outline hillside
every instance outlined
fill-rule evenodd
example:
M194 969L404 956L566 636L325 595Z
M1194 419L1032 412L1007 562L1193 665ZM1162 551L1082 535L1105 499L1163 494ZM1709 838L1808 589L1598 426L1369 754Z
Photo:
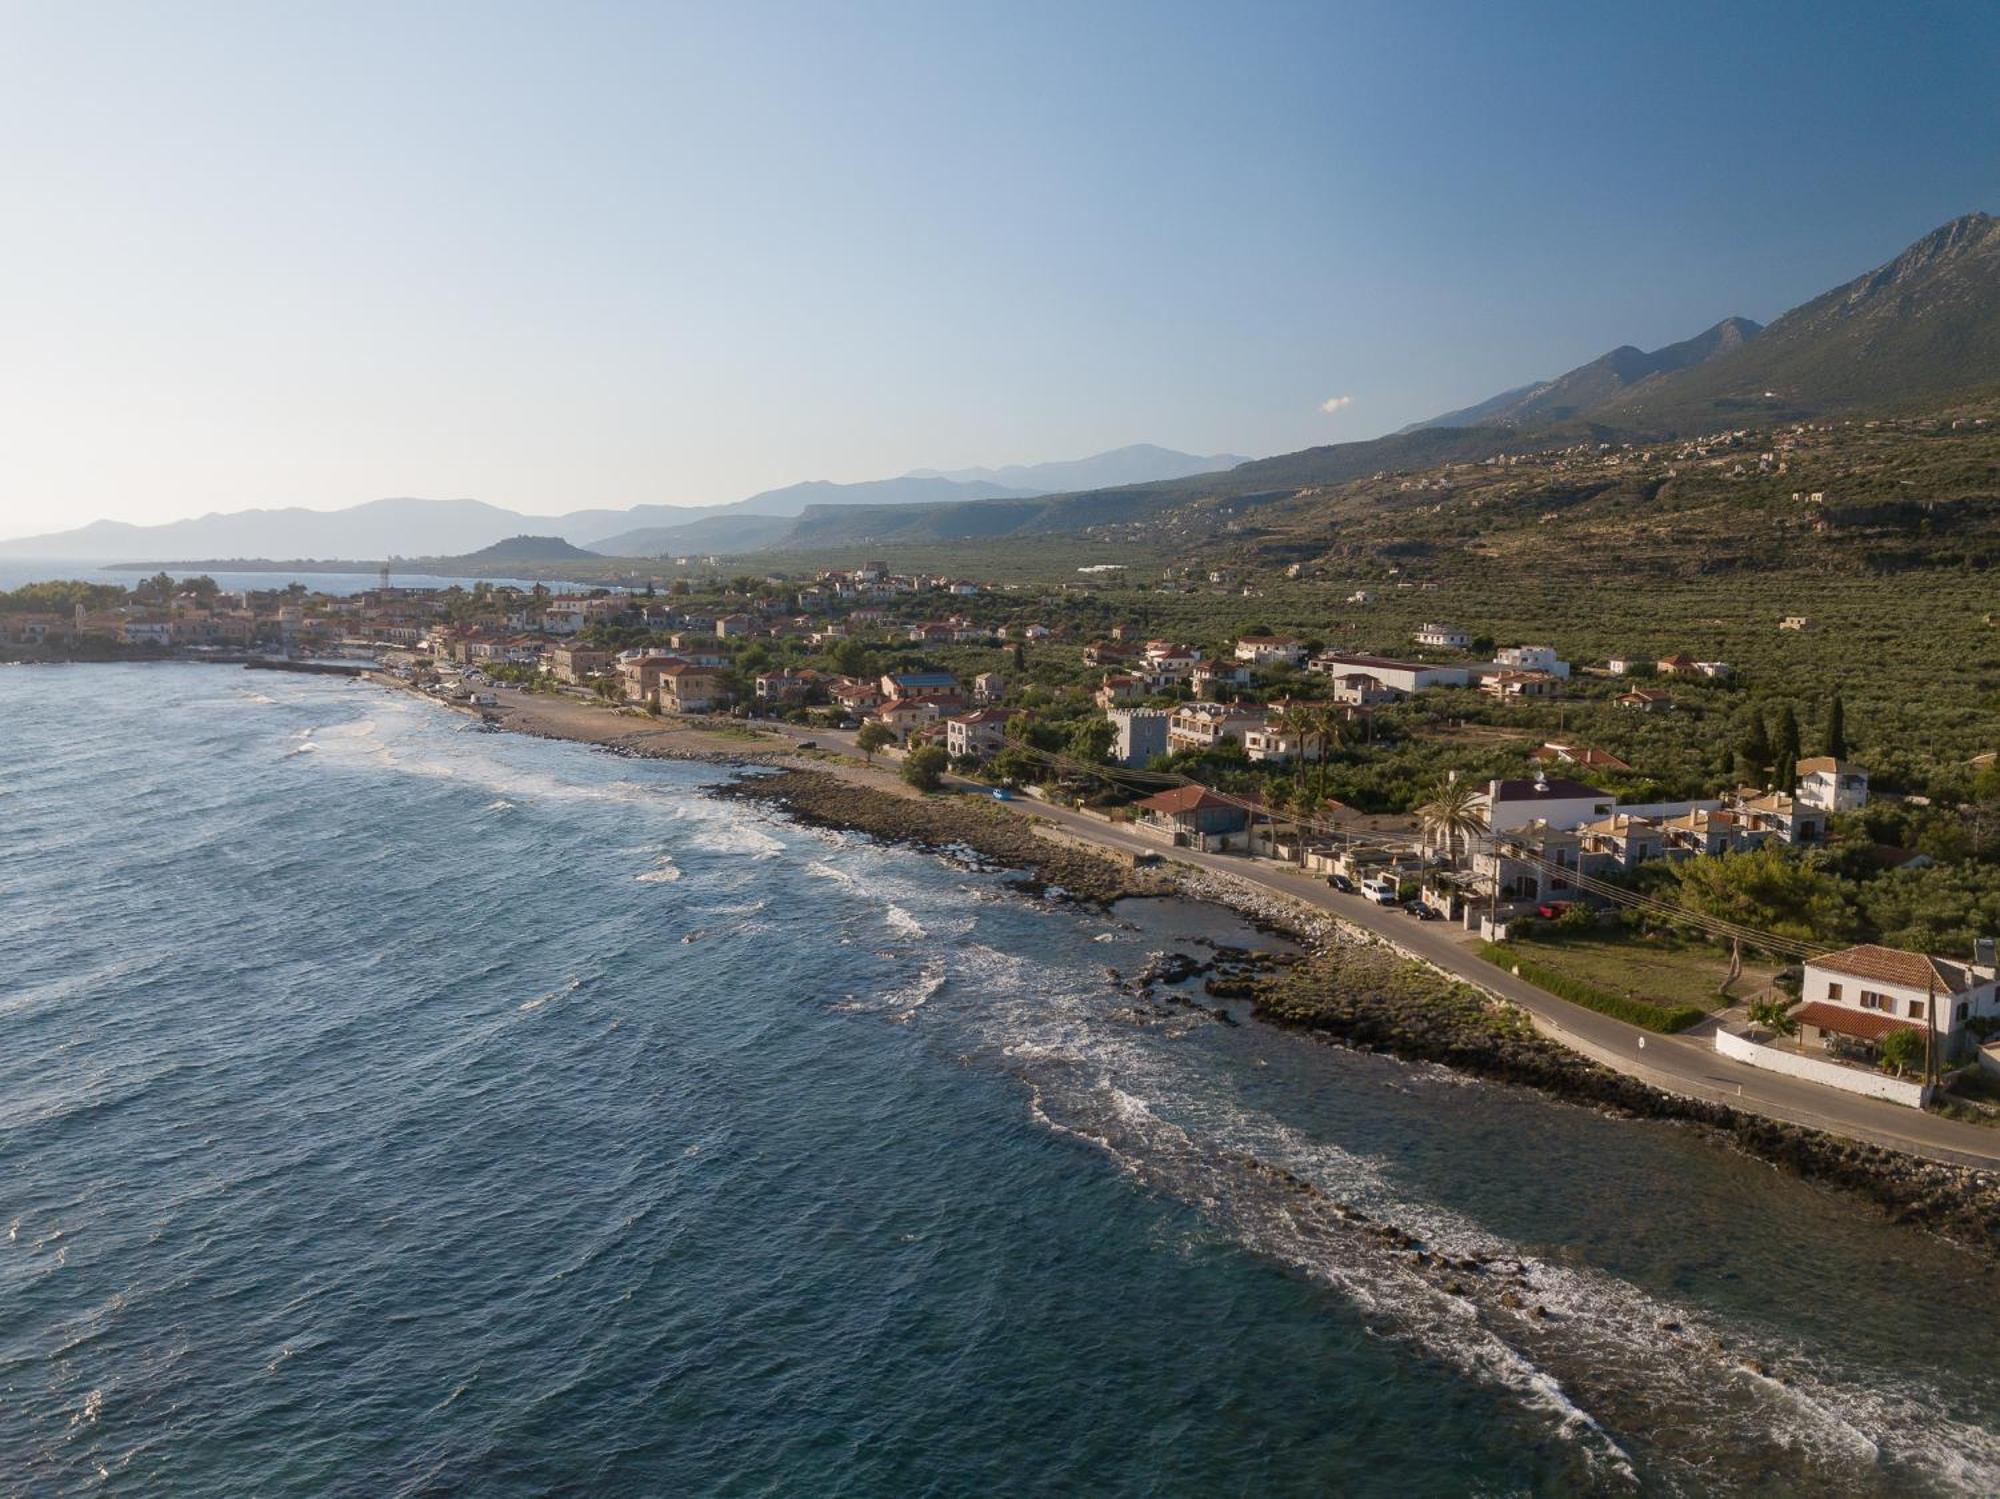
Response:
M1198 456L1141 443L1109 451L1080 460L941 471L930 469L913 470L911 477L940 477L960 482L985 482L1009 486L1021 492L1048 493L1107 488L1221 472L1250 460L1240 455L1224 454Z
M1598 404L1589 414L1605 424L1630 430L1677 433L1750 419L1898 408L1929 401L2000 379L2000 219L1976 212L1942 226L1887 263L1788 312L1744 345L1656 384L1633 387Z
M1920 568L2000 568L2000 388L1921 415L1748 427L1699 439L1634 444L1577 443L1306 489L1247 514L1225 502L1198 507L1182 518L1181 547L1191 563L1226 558L1257 570L1296 564L1315 573L1384 580L1540 576L1550 585L1632 586L1644 579L1758 572L1883 573Z
M1941 227L1886 265L1790 311L1766 328L1731 317L1691 339L1650 352L1624 346L1553 381L1523 387L1430 423L1374 440L1315 448L1241 464L1225 473L1045 497L1033 503L811 515L770 545L789 548L862 543L919 543L1055 533L1176 543L1207 534L1219 514L1277 506L1371 477L1395 481L1448 464L1479 464L1583 444L1585 451L1738 427L1766 429L1828 412L1913 410L1966 397L2000 381L2000 221L1978 213Z
M1615 398L1653 378L1690 368L1734 351L1760 334L1760 325L1743 317L1730 317L1691 339L1648 352L1626 344L1553 380L1517 388L1471 407L1416 424L1405 432L1437 427L1502 426L1541 428L1589 416Z
M558 536L518 535L461 556L441 559L463 567L558 562L577 560L596 560L600 554L577 547Z

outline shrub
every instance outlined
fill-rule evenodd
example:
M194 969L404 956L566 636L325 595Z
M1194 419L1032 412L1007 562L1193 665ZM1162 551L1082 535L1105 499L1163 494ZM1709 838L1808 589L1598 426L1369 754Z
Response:
M1521 977L1556 996L1645 1029L1669 1034L1686 1029L1704 1018L1704 1011L1693 1005L1660 1006L1616 994L1553 969L1504 944L1484 943L1481 947L1481 957L1497 966L1517 970Z
M921 791L930 792L938 789L949 759L947 752L938 745L925 745L909 752L900 771L904 780Z

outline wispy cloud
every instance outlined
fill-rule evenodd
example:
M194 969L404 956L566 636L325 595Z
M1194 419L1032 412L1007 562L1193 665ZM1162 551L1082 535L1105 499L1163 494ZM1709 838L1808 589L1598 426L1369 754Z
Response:
M1329 414L1336 413L1352 404L1354 398L1350 395L1343 394L1331 397L1322 402L1320 408L1322 412Z

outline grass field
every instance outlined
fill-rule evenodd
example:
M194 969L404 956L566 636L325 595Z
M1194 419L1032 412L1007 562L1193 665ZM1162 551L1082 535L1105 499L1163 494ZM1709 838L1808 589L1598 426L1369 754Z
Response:
M1521 956L1580 982L1634 1000L1663 1007L1692 1005L1711 1013L1770 993L1777 967L1746 956L1743 974L1726 997L1719 992L1728 969L1728 955L1717 948L1661 938L1607 937L1566 938L1559 942L1524 942L1516 945Z

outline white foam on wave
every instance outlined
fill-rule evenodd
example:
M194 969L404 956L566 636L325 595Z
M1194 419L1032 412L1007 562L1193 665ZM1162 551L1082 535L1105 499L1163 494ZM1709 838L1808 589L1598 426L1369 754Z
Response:
M671 857L663 854L659 856L655 868L636 874L635 879L641 883L656 884L678 882L683 876L683 871L676 865Z
M906 909L892 901L884 907L883 916L885 922L891 929L907 939L918 940L927 935L926 928Z
M518 1008L521 1012L532 1012L555 1000L565 997L576 992L582 987L583 978L573 975L558 987L522 1003Z
M1868 1369L1845 1368L1754 1328L1723 1327L1601 1270L1545 1261L1443 1205L1413 1198L1375 1162L1305 1133L1204 1080L1169 1040L1115 1022L1100 983L976 943L962 947L956 973L977 1008L958 1006L1029 1084L1031 1116L1044 1127L1084 1140L1150 1187L1189 1202L1243 1245L1335 1289L1382 1331L1408 1340L1471 1377L1510 1391L1583 1454L1602 1483L1633 1483L1633 1460L1609 1427L1676 1434L1655 1456L1668 1484L1706 1492L1782 1450L1805 1482L1830 1481L1880 1465L1919 1471L1932 1483L1965 1493L2000 1493L2000 1435L1949 1417L1940 1391ZM1735 1469L1702 1468L1714 1454L1726 1454ZM1440 1270L1450 1260L1478 1268Z

